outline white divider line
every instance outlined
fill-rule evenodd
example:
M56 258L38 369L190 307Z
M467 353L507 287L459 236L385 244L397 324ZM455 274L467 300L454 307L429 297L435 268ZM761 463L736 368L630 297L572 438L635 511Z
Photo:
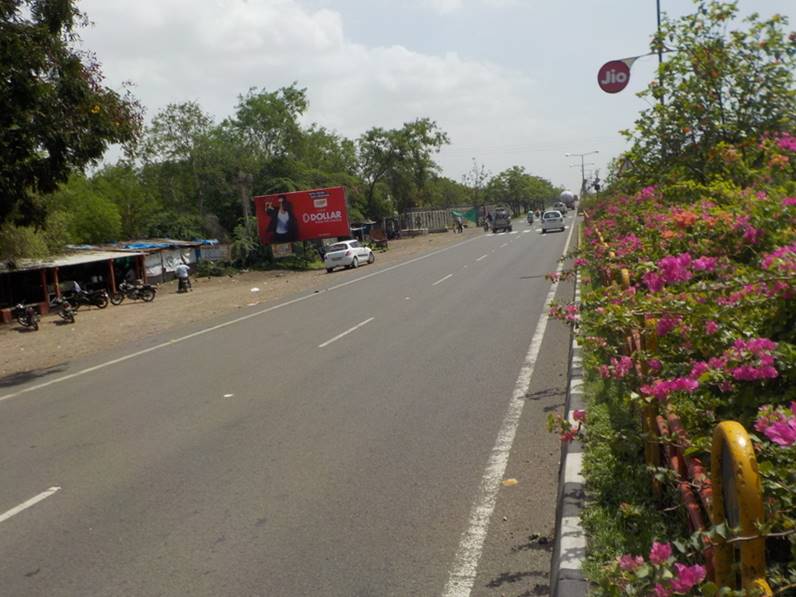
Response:
M438 280L432 284L432 286L436 286L453 276L453 274L449 274Z
M362 281L454 249L471 242L485 238L484 236L477 236L461 242L406 261L327 288L316 291L264 309L194 332L118 358L108 361L44 382L27 387L0 397L0 402L84 375L149 353L238 323L246 320L266 314L278 309L283 308Z
M0 515L0 523L4 522L19 513L31 507L41 501L52 495L62 488L58 486L54 486L11 509L1 514Z
M489 254L485 254L480 257L476 259L476 262L479 262L486 258L488 255Z
M362 327L375 319L375 317L371 317L364 321L341 333L327 341L319 345L318 348L323 348L351 333Z
M508 246L508 243L502 243L504 244L500 245L500 249L501 248Z
M442 597L469 597L476 578L478 566L489 525L497 500L497 496L507 465L515 436L520 420L549 317L549 307L555 297L559 283L555 281L549 291L523 364L517 378L510 403L491 453L471 510L467 528L462 535L446 584L442 593ZM566 255L572 235L572 226L563 251ZM563 262L558 262L557 273L563 270Z

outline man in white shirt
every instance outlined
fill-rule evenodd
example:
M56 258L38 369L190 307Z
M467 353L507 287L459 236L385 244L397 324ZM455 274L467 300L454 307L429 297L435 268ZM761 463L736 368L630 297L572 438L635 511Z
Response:
M178 292L188 292L192 289L189 277L189 267L184 263L179 263L175 268L175 273L178 279Z

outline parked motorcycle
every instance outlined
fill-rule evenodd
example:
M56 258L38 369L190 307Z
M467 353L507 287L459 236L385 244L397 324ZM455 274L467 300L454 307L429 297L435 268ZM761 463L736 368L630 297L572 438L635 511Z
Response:
M55 300L55 304L59 305L60 307L58 314L62 319L68 323L75 323L75 310L71 303L67 299L61 298Z
M88 291L82 290L74 293L67 298L75 311L77 311L81 305L92 305L102 309L106 308L109 302L108 293L103 289L98 290Z
M118 291L114 293L110 296L110 302L114 305L118 305L122 303L125 298L132 300L142 300L145 302L150 302L154 300L157 290L154 286L147 284L131 284L123 280L118 287Z
M20 303L16 305L13 311L13 315L17 320L20 325L26 328L32 328L36 332L39 328L40 315L33 306L26 306Z

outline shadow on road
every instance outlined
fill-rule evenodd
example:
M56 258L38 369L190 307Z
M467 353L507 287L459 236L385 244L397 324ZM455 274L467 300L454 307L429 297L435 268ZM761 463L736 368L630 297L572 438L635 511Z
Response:
M528 572L513 572L515 573L506 572L501 574L496 578L490 581L486 586L490 588L505 588L504 585L522 581L531 577L548 576L548 571L530 571ZM549 595L550 589L549 585L537 583L532 589L528 589L517 595L517 597L530 597L542 595ZM502 596L507 593L501 593Z
M11 387L23 384L45 376L65 370L67 364L62 364L51 367L31 370L19 372L0 378L0 388Z
M565 388L552 387L544 389L531 393L527 394L526 397L529 400L540 400L546 398L557 397L565 395L566 391Z

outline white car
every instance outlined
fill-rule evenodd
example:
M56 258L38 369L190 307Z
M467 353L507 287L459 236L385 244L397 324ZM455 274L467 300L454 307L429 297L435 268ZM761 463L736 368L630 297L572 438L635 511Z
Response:
M324 266L329 274L337 267L356 268L361 264L366 262L372 264L375 260L375 256L370 248L364 246L357 240L345 240L329 246L324 256Z
M560 211L554 210L550 210L543 213L541 220L542 226L542 234L546 233L546 231L556 229L565 230L564 218Z

